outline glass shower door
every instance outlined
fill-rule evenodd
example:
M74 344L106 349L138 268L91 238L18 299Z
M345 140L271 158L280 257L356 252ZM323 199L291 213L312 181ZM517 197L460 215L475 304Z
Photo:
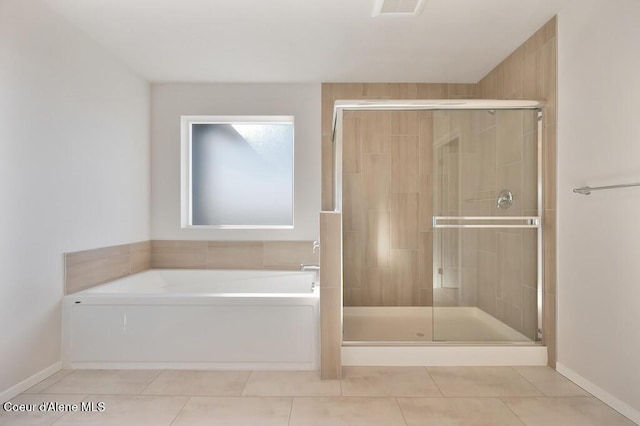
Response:
M504 110L442 110L433 112L433 293L432 332L434 341L479 342L531 342L539 340L540 319L539 248L541 240L539 211L541 202L539 191L539 111L531 109Z

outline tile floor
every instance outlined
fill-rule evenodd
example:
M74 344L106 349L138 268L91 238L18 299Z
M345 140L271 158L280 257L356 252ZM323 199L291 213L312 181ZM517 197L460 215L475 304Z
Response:
M633 423L550 368L541 367L345 367L343 381L320 381L318 372L135 370L62 370L12 400L15 404L40 404L44 402L57 402L61 404L104 403L105 411L7 413L0 408L0 425L7 425L275 425L295 426L332 425L366 426L421 425L554 425L633 425Z

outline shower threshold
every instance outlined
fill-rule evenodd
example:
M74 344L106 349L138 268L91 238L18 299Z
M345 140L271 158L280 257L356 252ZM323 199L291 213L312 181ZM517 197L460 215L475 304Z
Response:
M477 307L345 307L343 313L342 365L391 366L447 366L480 365L489 366L512 365L547 365L547 348L539 343L532 340Z

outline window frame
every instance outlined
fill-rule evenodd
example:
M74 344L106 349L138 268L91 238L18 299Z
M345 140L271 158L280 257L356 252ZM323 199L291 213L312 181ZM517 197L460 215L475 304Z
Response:
M181 229L222 229L245 230L293 230L295 223L295 124L293 115L181 115L181 136L180 140L181 148ZM291 187L291 225L193 225L192 192L192 124L289 124L293 126L292 142Z

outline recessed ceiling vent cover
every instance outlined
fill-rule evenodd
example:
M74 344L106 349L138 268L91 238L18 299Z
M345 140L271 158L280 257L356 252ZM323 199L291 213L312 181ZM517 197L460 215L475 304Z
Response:
M411 16L420 14L427 0L375 0L373 15L374 17L383 15L404 16Z

